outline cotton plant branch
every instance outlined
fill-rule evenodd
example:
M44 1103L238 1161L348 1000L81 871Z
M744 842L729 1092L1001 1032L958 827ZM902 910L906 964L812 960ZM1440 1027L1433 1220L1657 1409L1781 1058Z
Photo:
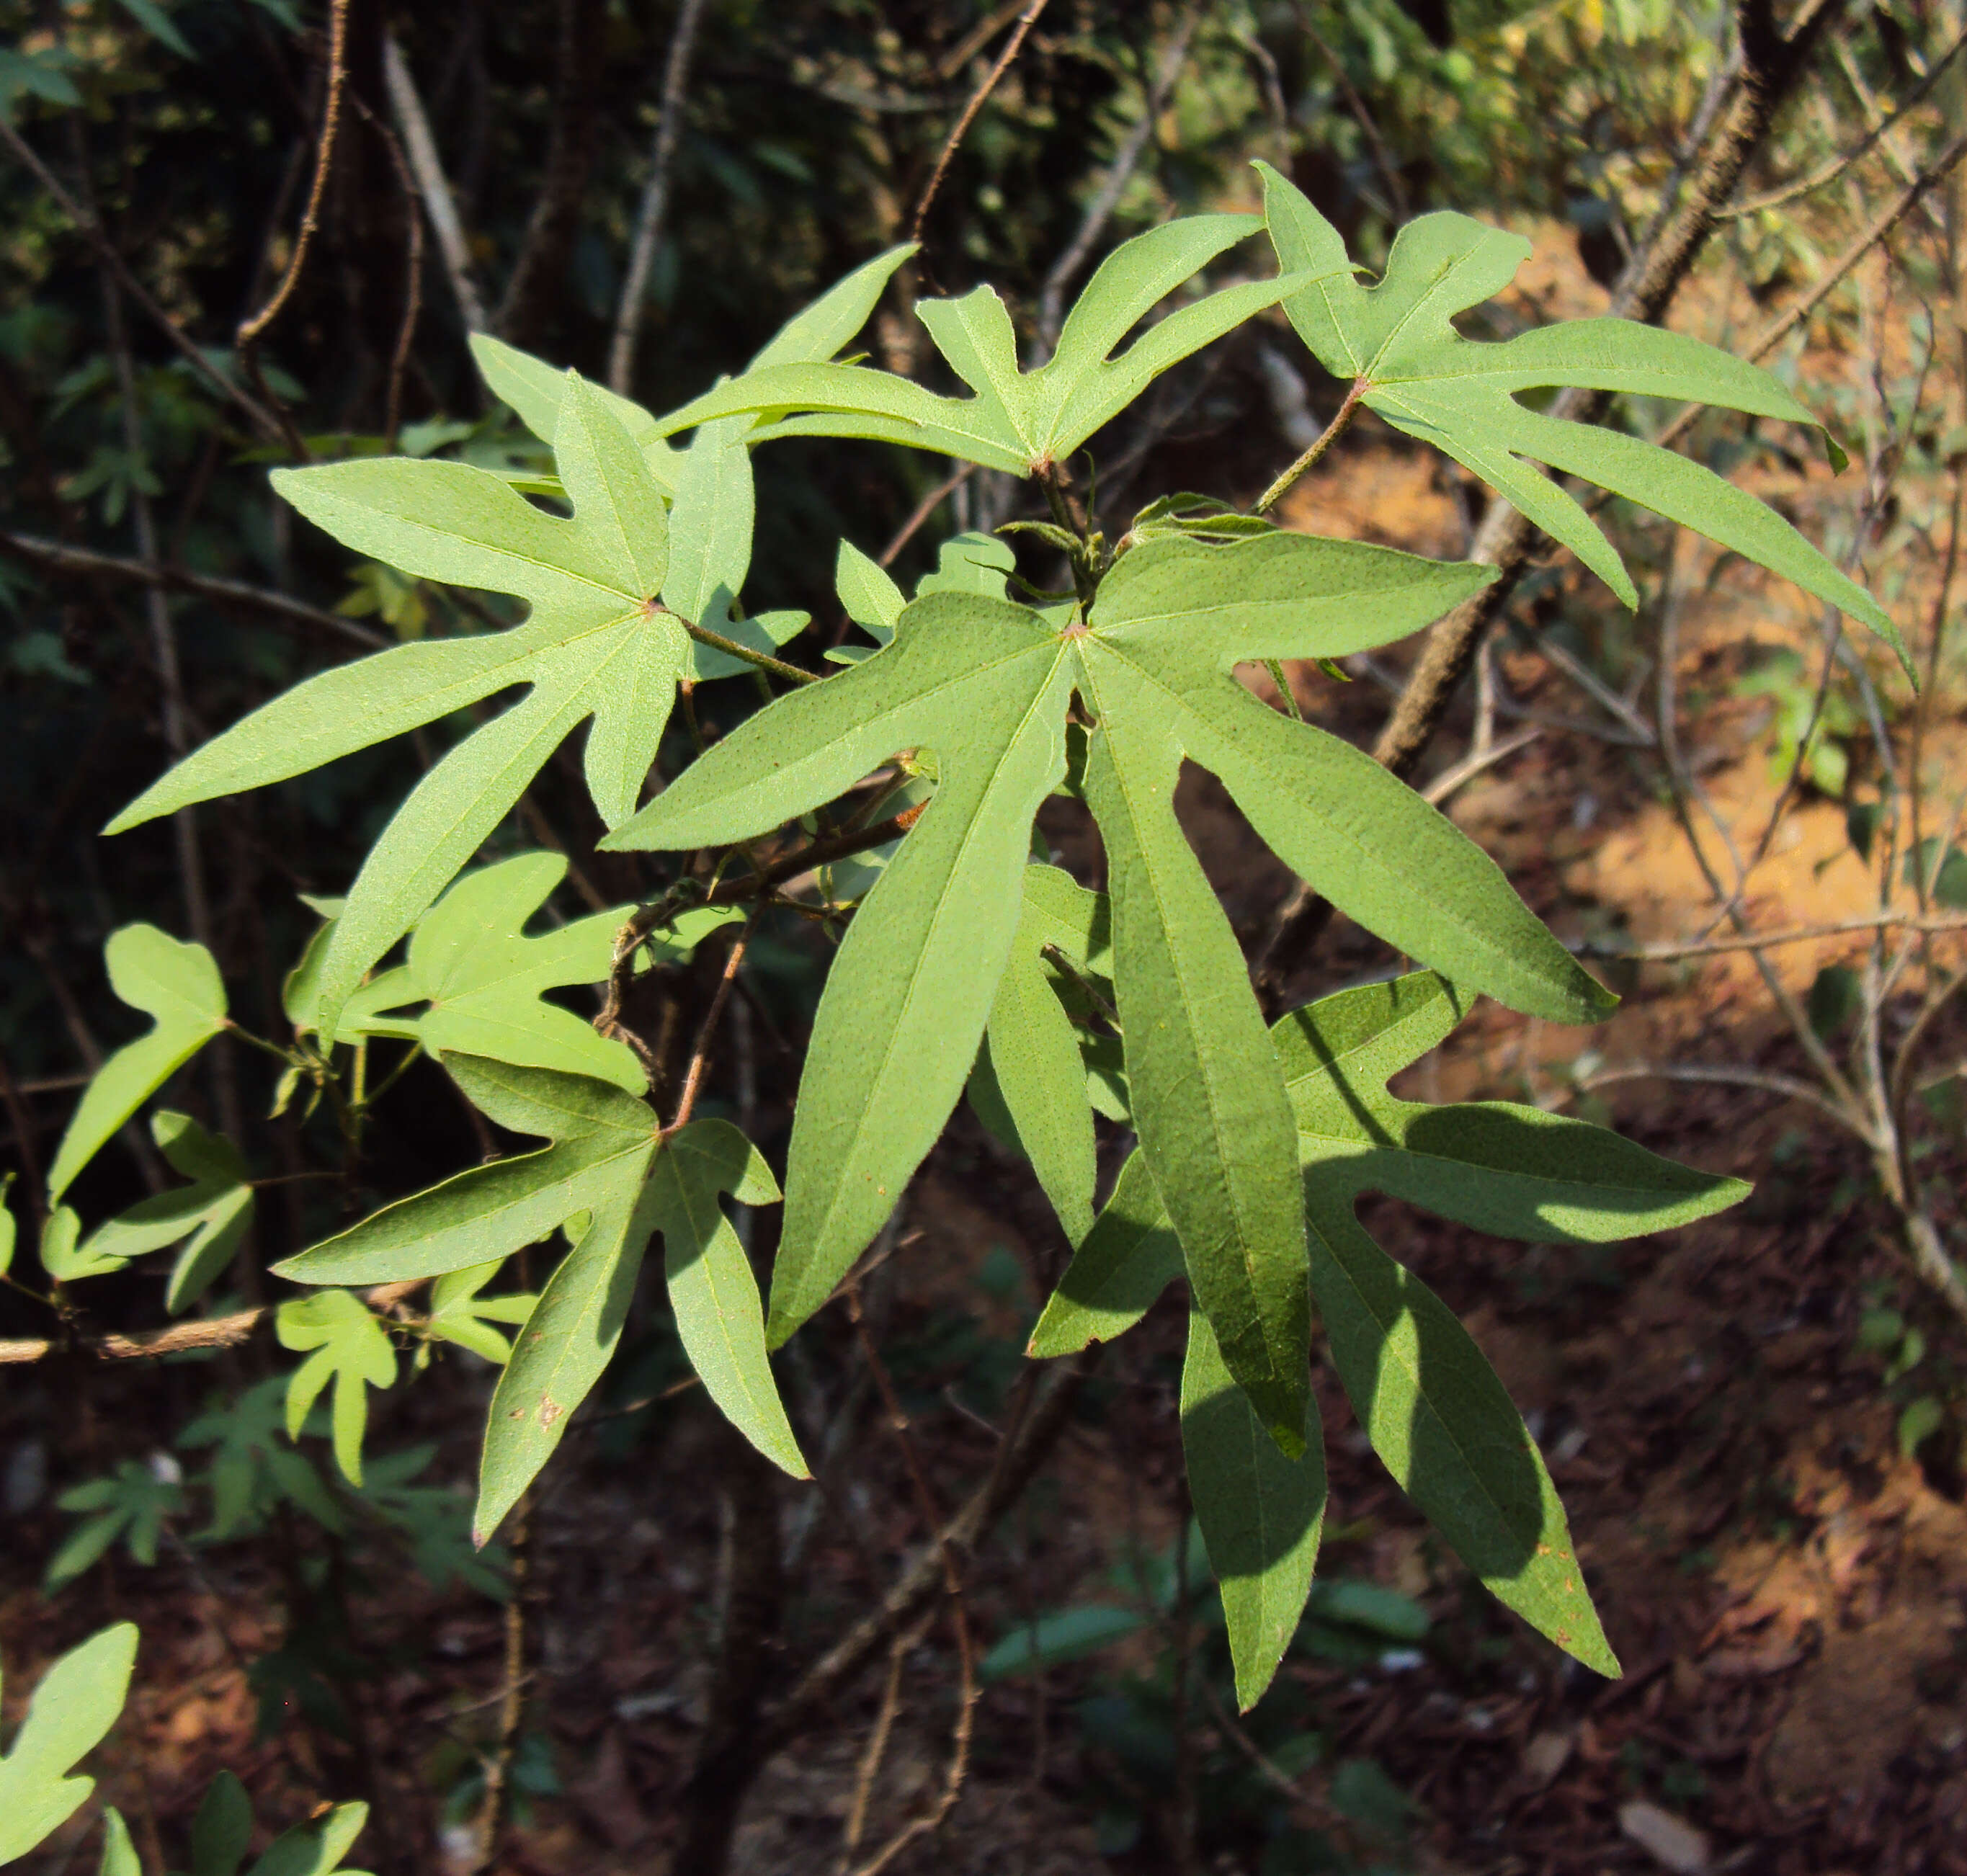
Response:
M670 175L681 128L690 64L706 0L683 0L670 40L657 124L647 176L639 202L628 265L616 310L609 357L608 383L617 394L627 396L632 381L635 347L647 302L648 281L668 202Z
M393 34L385 32L383 54L385 86L401 132L405 153L436 241L448 282L465 326L471 333L487 331L489 322L473 275L470 253L451 186L444 171L430 125L410 68Z

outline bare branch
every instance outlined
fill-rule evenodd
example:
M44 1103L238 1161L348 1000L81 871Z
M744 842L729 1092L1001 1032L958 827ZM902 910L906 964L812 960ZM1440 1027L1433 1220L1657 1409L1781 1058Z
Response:
M973 94L947 138L911 218L909 240L919 242L928 211L940 189L950 164L975 118L1016 57L1032 26L1044 11L1048 0L1029 0L994 65Z
M405 153L438 244L448 279L466 328L474 333L487 330L489 321L472 272L470 257L456 206L412 74L393 34L385 33L383 57L385 81L392 108L400 127Z
M640 201L627 270L618 304L609 354L608 378L610 387L619 395L628 396L632 378L635 349L647 297L648 283L667 204L670 175L680 131L689 66L706 0L683 0L668 48L661 100L647 178Z
M318 609L273 590L157 562L113 556L38 537L0 531L0 551L36 567L73 576L97 576L178 590L261 614L288 625L331 633L366 650L386 648L392 641L354 620Z

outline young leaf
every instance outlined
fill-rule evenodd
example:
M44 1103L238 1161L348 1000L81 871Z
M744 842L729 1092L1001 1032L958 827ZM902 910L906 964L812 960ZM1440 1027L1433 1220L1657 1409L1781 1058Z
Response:
M542 999L548 988L600 983L609 976L615 938L633 906L605 910L534 938L523 930L564 877L567 861L557 853L525 854L462 877L415 925L405 964L360 986L343 1010L339 1038L379 1034L417 1040L429 1051L480 1057L604 1080L633 1094L643 1091L646 1077L625 1044L598 1035L589 1022ZM742 915L733 908L691 908L647 949L653 963L681 961L708 932ZM427 1006L412 1015L385 1014L419 1001Z
M1629 607L1638 596L1619 555L1580 505L1533 463L1589 479L1768 567L1865 624L1888 642L1917 683L1899 632L1882 608L1771 509L1697 463L1616 431L1547 417L1517 401L1523 391L1564 386L1701 402L1817 428L1817 420L1768 372L1690 337L1634 321L1600 318L1546 325L1498 344L1464 339L1451 321L1507 288L1532 248L1525 238L1447 211L1423 216L1400 231L1381 282L1368 289L1357 283L1338 231L1276 170L1261 162L1268 223L1281 268L1313 272L1317 283L1284 299L1285 310L1302 339L1329 371L1352 383L1362 402L1394 426L1452 456L1601 576Z
M432 1288L431 1312L423 1327L428 1335L467 1348L497 1365L503 1365L511 1356L511 1342L490 1325L496 1321L518 1326L526 1322L538 1300L534 1293L517 1293L486 1298L479 1293L503 1266L502 1258L438 1277Z
M863 903L835 962L816 1019L790 1143L786 1218L767 1325L776 1345L819 1306L874 1234L948 1117L984 1030L1014 939L1019 880L1036 807L1064 773L1066 702L1075 689L1100 718L1088 744L1087 788L1114 871L1115 970L1135 1118L1229 1360L1288 1442L1302 1417L1304 1248L1294 1138L1283 1087L1235 940L1173 815L1173 784L1184 748L1219 770L1266 839L1339 904L1395 944L1530 1012L1572 1022L1601 1015L1610 1001L1523 905L1495 865L1445 819L1345 743L1270 711L1233 680L1234 664L1271 657L1336 655L1398 637L1441 613L1490 575L1372 547L1281 534L1219 547L1167 539L1130 551L1108 576L1084 625L980 596L932 592L903 612L893 642L838 677L778 700L716 746L604 845L675 848L747 839L830 799L902 747L933 750L939 780L931 803Z
M650 1215L664 1238L666 1282L677 1329L692 1365L724 1415L760 1452L796 1478L809 1477L770 1371L757 1281L736 1232L722 1211L719 1195L728 1191L742 1204L777 1203L780 1191L764 1158L735 1127L719 1120L698 1120L669 1138L651 1171Z
M104 1739L124 1706L139 1635L136 1626L125 1621L102 1630L59 1658L42 1677L6 1756L0 1760L0 1865L22 1858L70 1816L95 1789L93 1778L69 1776L73 1767Z
M372 848L338 919L318 976L318 1018L329 1033L365 972L411 925L509 811L538 767L576 725L592 716L584 764L589 793L610 826L631 815L668 718L677 677L688 673L690 642L680 623L655 605L667 566L667 523L662 496L631 439L599 393L570 373L556 432L556 458L575 516L562 521L535 507L493 474L455 463L403 459L360 460L275 472L275 485L304 515L356 550L422 577L516 594L531 607L525 625L481 636L413 642L316 675L187 757L109 825L117 832L189 803L286 779L522 684L525 699L469 735L425 774Z
M862 366L762 363L661 420L664 435L741 413L765 419L754 440L790 435L860 436L901 443L1022 476L1063 461L1164 370L1310 281L1310 275L1232 286L1168 315L1115 359L1109 354L1154 307L1216 257L1261 225L1253 216L1216 215L1177 219L1123 243L1098 269L1066 321L1053 359L1034 372L1020 373L1009 315L994 289L982 286L958 299L919 301L916 309L938 350L974 395L967 398L938 396L908 380Z
M118 1271L127 1267L124 1257L105 1254L80 1244L80 1216L70 1207L62 1204L50 1212L44 1222L40 1240L40 1258L44 1271L57 1283L70 1283Z
M347 1480L359 1487L362 1482L361 1446L367 1417L367 1389L393 1386L396 1374L396 1354L387 1334L362 1300L347 1290L329 1290L281 1303L276 1314L276 1335L282 1346L296 1351L314 1351L289 1380L286 1422L289 1438L298 1441L309 1410L331 1379L334 1387L331 1407L332 1445L338 1464Z
M1206 1315L1192 1309L1181 1399L1182 1440L1191 1497L1221 1593L1241 1710L1249 1711L1265 1691L1297 1630L1310 1588L1321 1536L1326 1492L1323 1442L1315 1403L1310 1400L1300 1456L1291 1460L1281 1454L1224 1364Z
M105 943L105 955L112 989L122 1002L152 1016L154 1025L149 1034L117 1051L94 1075L65 1132L48 1177L48 1199L56 1201L108 1138L199 1049L227 1026L227 1000L217 966L202 945L176 941L147 923L118 929Z
M46 1568L43 1587L50 1592L80 1575L104 1555L120 1536L132 1559L147 1568L155 1564L165 1524L183 1508L184 1497L175 1463L163 1455L149 1462L130 1458L120 1461L114 1474L72 1487L57 1497L61 1510L88 1514L59 1547Z
M882 646L890 642L905 602L900 589L883 567L844 538L839 544L835 570L835 591L847 617Z
M1183 1248L1170 1222L1144 1155L1137 1151L1124 1164L1114 1190L1045 1305L1031 1336L1027 1354L1042 1359L1080 1351L1093 1342L1112 1339L1135 1325L1170 1283L1184 1274Z
M97 1229L79 1247L80 1258L100 1261L102 1268L120 1267L127 1260L185 1241L166 1290L166 1313L178 1315L195 1302L225 1268L254 1219L254 1200L246 1167L229 1140L209 1134L186 1115L161 1109L151 1116L152 1135L168 1163L192 1183L147 1198Z

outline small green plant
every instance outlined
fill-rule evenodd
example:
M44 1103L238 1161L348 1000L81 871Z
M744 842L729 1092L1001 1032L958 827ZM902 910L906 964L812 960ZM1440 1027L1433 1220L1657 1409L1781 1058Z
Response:
M389 587L403 644L311 677L196 750L114 819L116 832L219 796L276 783L520 689L521 699L470 725L403 801L286 983L287 1038L248 1037L205 952L140 925L110 941L114 987L155 1023L92 1082L55 1158L43 1266L65 1287L189 1237L174 1297L212 1281L250 1187L218 1142L160 1120L189 1187L86 1235L63 1195L94 1154L201 1047L228 1036L280 1059L277 1104L326 1105L351 1143L399 1075L428 1053L492 1125L547 1144L464 1168L276 1264L277 1276L317 1288L274 1310L279 1342L305 1358L284 1395L289 1437L328 1390L338 1468L360 1480L369 1400L448 1344L502 1365L485 1432L474 1533L483 1542L519 1503L609 1364L654 1237L680 1345L709 1397L761 1454L806 1477L770 1358L847 1280L963 1096L1029 1160L1075 1254L1032 1337L1032 1355L1057 1359L1126 1329L1177 1276L1192 1300L1181 1413L1191 1489L1243 1708L1268 1687L1313 1597L1326 1487L1310 1374L1316 1319L1362 1426L1393 1475L1494 1593L1581 1661L1617 1673L1546 1468L1497 1377L1449 1310L1359 1225L1355 1201L1370 1190L1530 1242L1597 1245L1707 1215L1746 1188L1669 1164L1600 1128L1521 1106L1398 1100L1387 1079L1442 1041L1481 995L1550 1022L1594 1023L1614 1003L1454 824L1355 747L1258 699L1239 668L1339 658L1400 640L1482 589L1493 570L1281 531L1264 511L1364 408L1455 457L1633 601L1636 592L1612 547L1539 461L1692 526L1898 641L1878 604L1773 512L1698 465L1615 428L1553 421L1522 398L1556 385L1693 399L1803 426L1810 413L1768 373L1653 325L1592 320L1483 344L1452 324L1509 283L1527 244L1458 215L1427 215L1401 232L1379 282L1363 286L1337 233L1281 174L1264 170L1264 214L1184 218L1124 243L1093 275L1044 363L1024 369L1010 313L991 288L918 305L929 335L969 394L949 396L839 357L910 250L870 260L790 323L743 373L663 417L498 342L473 342L486 383L551 451L551 465L372 456L274 473L286 499L375 567L486 595L444 634ZM783 437L874 438L1029 478L1048 517L951 541L911 597L843 542L837 597L865 634L817 670L784 657L809 615L743 610L756 513L751 451ZM1272 306L1347 388L1335 422L1249 514L1184 492L1110 519L1083 503L1067 465L1170 366ZM1264 841L1302 878L1420 968L1266 1021L1237 940L1174 811L1184 761L1213 770ZM730 1120L696 1112L721 1015L761 922L789 909L836 941L804 1060L767 1303L725 1206L777 1203L774 1172ZM567 862L537 853L467 870L561 741L585 723L581 768L610 854L646 854L643 899L530 935ZM273 1462L267 1396L247 1426L210 1425L219 1526L236 1531L282 1493L319 1519L318 1482ZM630 1015L638 978L715 943L725 964L682 1074ZM1084 805L1105 851L1101 892L1048 864L1034 820L1055 799ZM1265 234L1280 270L1152 313L1223 253ZM505 1261L560 1232L568 1247L540 1287L495 1287ZM1137 1142L1103 1206L1094 1175L1102 1123ZM586 983L607 993L591 1029L551 997Z

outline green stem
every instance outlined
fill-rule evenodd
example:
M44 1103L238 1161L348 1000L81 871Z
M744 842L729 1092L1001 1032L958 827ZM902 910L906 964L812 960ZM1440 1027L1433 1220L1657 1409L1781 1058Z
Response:
M1368 384L1364 378L1355 381L1336 416L1310 446L1274 481L1258 502L1253 512L1262 515L1273 507L1297 480L1317 463L1352 421Z
M761 652L707 628L693 624L673 614L691 638L787 681L804 686L822 681L817 675Z

